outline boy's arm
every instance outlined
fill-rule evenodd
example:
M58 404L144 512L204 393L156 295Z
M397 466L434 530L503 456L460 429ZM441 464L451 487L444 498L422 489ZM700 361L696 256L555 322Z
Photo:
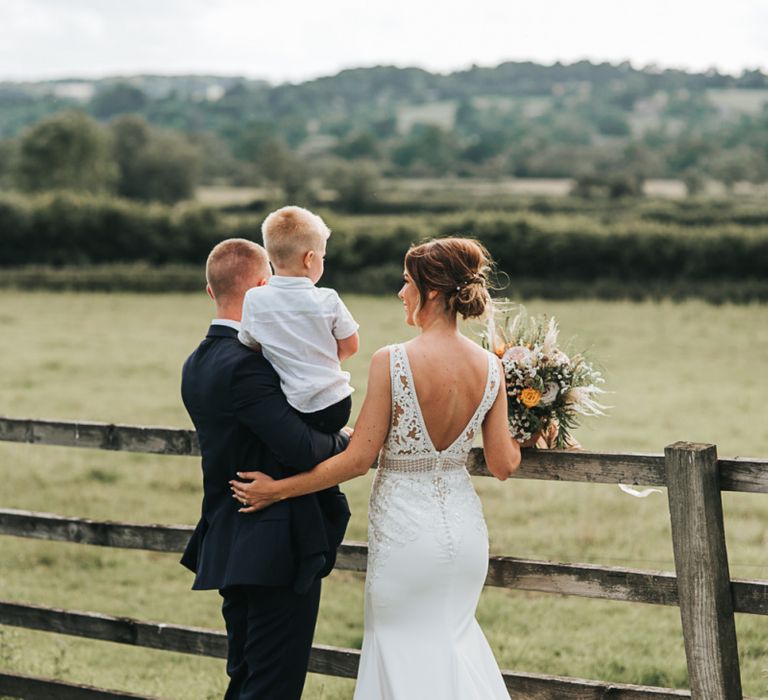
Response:
M337 343L337 349L339 361L342 361L354 355L359 349L359 336L358 332L359 325L354 318L336 292L334 292L335 309L334 320L332 331Z
M337 340L338 355L339 361L343 361L356 353L359 348L359 335L357 331L354 334L346 338Z
M238 340L243 344L252 349L258 350L261 347L259 341L251 334L251 327L255 325L251 323L252 309L253 303L252 290L248 290L244 296L241 318L241 327L238 333Z

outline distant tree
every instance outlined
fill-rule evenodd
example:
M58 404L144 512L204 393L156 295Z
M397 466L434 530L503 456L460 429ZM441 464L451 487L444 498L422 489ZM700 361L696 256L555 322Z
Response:
M360 162L353 164L342 163L332 171L328 184L336 190L338 206L348 212L355 213L365 212L376 199L379 182L379 173L376 167L371 163Z
M706 181L700 170L696 168L690 168L681 173L681 179L686 189L686 192L689 197L693 197L699 195L704 191L706 185Z
M574 177L570 190L571 196L578 197L584 199L590 199L596 196L599 186L598 178L592 173L582 173Z
M472 99L466 98L460 101L456 109L455 118L455 123L458 128L468 130L472 130L477 128L480 122L480 115L479 111L473 104Z
M608 191L608 196L612 199L617 199L625 197L639 197L643 195L644 179L641 174L631 171L623 171L610 174L606 176Z
M147 97L141 89L127 83L116 83L98 91L91 100L90 107L92 113L99 118L109 118L118 114L141 112L147 104Z
M307 117L303 114L297 114L281 118L275 122L280 134L282 135L290 148L295 148L301 144L306 138L307 134Z
M235 150L238 157L247 160L253 160L257 159L261 151L267 143L278 139L277 131L273 122L261 120L251 121L242 129L238 135Z
M738 86L742 88L758 89L763 88L768 88L768 75L757 69L752 70L744 69L737 82Z
M402 167L410 168L418 164L435 174L443 174L452 168L455 161L457 146L454 135L434 125L417 125L400 145L396 147L392 155L392 159L395 164Z
M263 144L255 159L255 164L264 179L280 187L287 199L294 202L300 200L309 201L313 198L310 185L310 175L307 167L280 139L272 139Z
M749 182L758 183L766 181L766 163L764 158L744 145L733 149L719 151L711 156L706 163L707 171L717 180L724 184L727 190L731 191L737 182Z
M355 132L341 142L334 148L334 152L343 158L351 160L378 158L380 156L378 142L374 134L366 130Z
M141 116L127 115L117 118L111 125L114 141L114 153L119 168L118 193L123 196L134 199L172 203L192 197L199 177L201 162L200 150L179 133L151 127Z
M117 174L117 168L114 160L108 132L92 119L81 112L69 111L59 113L43 119L24 133L21 138L14 174L14 180L19 188L28 191L40 191L52 189L67 189L96 192L113 190Z
M244 172L244 163L235 158L228 143L215 134L203 132L189 134L187 138L190 143L199 149L201 160L201 181L207 183L223 183L236 182L242 179Z
M397 134L397 118L393 115L383 117L373 119L370 125L370 127L375 135L379 138L388 138Z
M474 164L484 163L498 154L503 144L498 138L494 138L492 134L484 133L470 140L468 144L461 152L459 156L461 160Z
M585 173L575 176L571 191L572 195L584 198L607 197L611 199L619 199L625 197L637 197L643 195L643 179L637 173L629 171L615 171L617 172Z
M110 125L114 141L113 145L118 164L123 175L128 174L135 160L135 156L146 147L151 137L152 128L143 117L136 115L127 115L114 119Z
M575 115L567 113L554 114L548 126L551 134L551 140L558 143L582 145L590 145L592 137L592 125L586 120L582 118L575 118Z
M569 144L547 143L542 145L526 156L524 162L517 162L516 167L524 170L524 177L562 178L570 176L574 169L575 164L581 164L584 168L589 162L586 156L595 151L589 147Z
M671 173L676 174L690 169L699 167L716 153L717 148L712 139L708 139L701 136L688 136L684 135L674 143L667 156L667 164Z
M4 139L0 141L0 187L10 187L12 180L14 163L18 146L17 142L13 139Z
M686 120L689 125L693 123L701 123L708 119L717 115L717 111L713 105L709 102L706 93L698 93L687 91L672 93L668 102L665 108L665 115L673 117L678 117Z
M611 109L607 108L597 112L593 118L596 127L599 133L608 136L628 136L632 133L626 118L625 113L618 109Z

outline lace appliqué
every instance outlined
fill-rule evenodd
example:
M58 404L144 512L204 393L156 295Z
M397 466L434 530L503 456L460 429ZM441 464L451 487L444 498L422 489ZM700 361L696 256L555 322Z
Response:
M387 440L382 450L369 504L369 547L368 582L373 582L393 547L403 545L424 534L436 537L442 555L452 559L467 527L473 527L488 537L480 503L466 468L467 458L477 431L498 393L500 376L496 359L489 354L488 376L483 397L472 418L453 444L443 451L436 451L427 432L416 395L413 379L405 350L402 345L390 346L390 368L392 392L392 422Z

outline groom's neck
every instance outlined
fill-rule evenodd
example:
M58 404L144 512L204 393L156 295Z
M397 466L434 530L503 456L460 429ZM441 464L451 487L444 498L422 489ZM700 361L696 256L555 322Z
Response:
M224 304L216 303L216 318L232 320L233 321L240 322L242 317L242 307L243 305L242 300L238 303L234 303Z

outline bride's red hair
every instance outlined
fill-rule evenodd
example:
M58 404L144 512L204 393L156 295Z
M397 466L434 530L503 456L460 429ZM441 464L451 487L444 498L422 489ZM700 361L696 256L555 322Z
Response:
M419 292L419 308L415 311L416 316L430 290L436 291L444 298L446 309L449 313L461 315L463 319L481 317L490 301L488 289L488 277L492 268L492 261L488 252L482 244L472 239L460 237L434 239L410 248L405 257L405 269Z

